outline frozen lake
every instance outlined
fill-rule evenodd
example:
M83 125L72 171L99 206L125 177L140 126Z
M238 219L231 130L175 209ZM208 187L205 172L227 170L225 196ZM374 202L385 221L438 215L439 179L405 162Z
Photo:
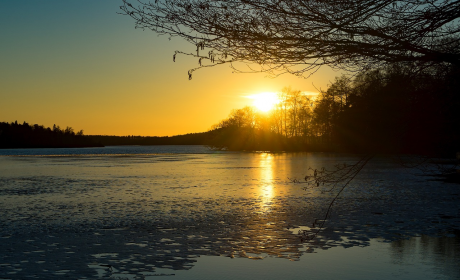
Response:
M386 157L374 157L345 190L333 206L330 218L312 242L301 242L298 231L302 229L313 230L314 221L323 219L334 193L322 193L323 188L303 190L303 184L293 184L288 178L302 179L310 168L332 168L336 164L354 164L360 157L347 155L314 153L241 153L212 151L202 146L141 146L74 149L32 149L0 150L0 279L265 279L460 279L460 185L435 181L412 170L405 169Z

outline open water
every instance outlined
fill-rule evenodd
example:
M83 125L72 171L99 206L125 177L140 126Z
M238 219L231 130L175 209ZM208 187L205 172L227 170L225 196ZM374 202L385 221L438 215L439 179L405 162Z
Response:
M316 153L241 153L210 150L202 146L134 146L78 149L26 149L0 150L0 279L306 279L460 279L460 185L437 181L415 170L404 168L390 157L374 157L340 195L322 229L318 230L336 190L326 192L327 186L304 190L305 185L293 183L290 179L301 179L314 169L333 169L335 165L354 164L360 156ZM319 233L309 242L302 241L299 230Z

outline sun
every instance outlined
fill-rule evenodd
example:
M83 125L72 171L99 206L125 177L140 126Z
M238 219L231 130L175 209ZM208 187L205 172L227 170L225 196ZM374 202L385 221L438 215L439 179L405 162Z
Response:
M279 104L279 100L276 93L272 92L263 92L261 93L248 96L247 95L248 98L253 99L253 106L254 106L259 110L263 112L267 112L274 108L274 107L278 102Z

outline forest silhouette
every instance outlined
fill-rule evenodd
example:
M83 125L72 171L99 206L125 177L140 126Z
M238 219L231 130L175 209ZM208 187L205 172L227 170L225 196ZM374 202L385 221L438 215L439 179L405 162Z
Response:
M94 141L90 138L83 135L83 130L76 132L70 126L63 129L55 125L51 129L50 127L46 128L42 125L35 124L30 126L27 122L20 124L16 121L10 123L4 122L0 122L0 148L53 148L76 147L93 147L102 146L102 144Z
M299 91L288 88L283 89L279 95L280 102L266 116L249 107L232 111L228 118L216 124L213 128L217 135L210 144L217 148L236 150L283 150L324 151L366 153L420 154L432 156L455 157L456 152L460 151L460 135L458 128L460 98L459 93L459 70L455 68L447 69L443 68L414 72L411 67L397 65L363 72L351 77L345 76L337 77L327 90L323 91L314 99L303 94Z
M459 72L458 68L441 68L415 72L408 66L395 65L388 67L362 72L352 77L346 76L336 77L327 90L321 91L318 96L308 96L287 86L278 93L279 102L267 114L249 106L232 110L228 117L214 125L207 132L163 137L83 135L83 130L75 133L71 127L60 129L58 125L50 129L36 124L0 123L0 148L82 147L116 145L207 145L214 149L257 151L308 151L370 153L417 154L432 156L454 157L460 149L460 133L457 128L460 119Z
M136 136L132 135L128 136L92 135L84 135L82 130L75 132L72 127L67 127L63 129L55 125L51 128L36 124L30 125L26 122L20 124L16 121L11 123L5 122L0 122L0 148L66 148L89 147L97 147L121 145L207 145L215 134L215 132L193 133L182 135L157 137L159 136Z

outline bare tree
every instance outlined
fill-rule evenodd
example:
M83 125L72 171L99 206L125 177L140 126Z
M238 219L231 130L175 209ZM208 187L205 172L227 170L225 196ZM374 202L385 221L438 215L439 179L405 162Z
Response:
M136 27L172 37L180 37L196 46L196 52L175 51L174 58L179 54L190 55L197 58L199 67L189 70L189 79L195 69L228 63L237 72L266 72L272 75L287 73L307 77L324 65L352 71L358 71L393 63L414 63L418 68L442 64L460 66L460 38L459 33L460 1L444 0L222 0L218 1L200 0L158 0L148 3L137 0L136 5L127 0L123 0L122 12L136 20ZM242 61L246 66L236 65Z

